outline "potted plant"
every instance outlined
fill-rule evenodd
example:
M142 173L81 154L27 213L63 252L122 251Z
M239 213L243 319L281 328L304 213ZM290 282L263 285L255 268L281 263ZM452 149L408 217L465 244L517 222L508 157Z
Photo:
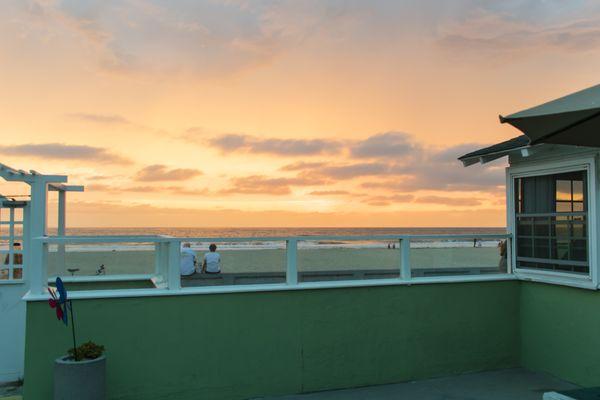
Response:
M57 319L61 321L68 327L68 314L70 314L72 332L73 348L69 349L67 354L56 359L54 365L54 400L106 400L106 358L104 354L104 347L89 341L78 347L76 342L75 325L72 301L67 299L67 292L61 279L56 277L56 289L48 288L50 295L49 304L56 312Z

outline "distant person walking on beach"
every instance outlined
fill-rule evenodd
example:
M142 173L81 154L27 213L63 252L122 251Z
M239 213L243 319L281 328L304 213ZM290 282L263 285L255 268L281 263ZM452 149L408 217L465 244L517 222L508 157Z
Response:
M206 253L204 256L202 271L204 273L213 274L217 274L221 272L221 260L220 255L217 251L216 253L217 247L215 244L211 244L209 247L210 252Z
M188 276L193 275L196 271L195 272L196 260L196 254L191 248L191 243L184 243L181 250L180 265L180 272L181 276Z

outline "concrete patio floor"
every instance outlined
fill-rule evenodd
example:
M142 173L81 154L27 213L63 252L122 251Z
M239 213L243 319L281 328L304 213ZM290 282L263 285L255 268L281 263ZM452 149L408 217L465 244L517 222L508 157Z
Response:
M576 385L563 381L545 373L533 372L523 369L510 369L504 370L469 374L403 383L360 388L313 393L309 394L260 398L266 400L380 400L403 399L434 400L505 400L509 399L530 400L541 400L544 392L579 388Z

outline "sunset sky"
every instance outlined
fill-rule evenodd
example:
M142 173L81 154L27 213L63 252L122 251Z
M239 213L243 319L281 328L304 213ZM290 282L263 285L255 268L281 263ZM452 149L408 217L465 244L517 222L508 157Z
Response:
M591 1L538 0L368 1L158 1L136 0L114 1L8 1L0 2L0 161L16 168L69 175L71 183L84 184L87 192L70 195L69 222L70 226L504 226L504 162L465 168L455 158L469 151L519 135L515 129L498 123L498 114L507 114L600 82L600 3ZM24 188L0 182L1 194L17 194Z

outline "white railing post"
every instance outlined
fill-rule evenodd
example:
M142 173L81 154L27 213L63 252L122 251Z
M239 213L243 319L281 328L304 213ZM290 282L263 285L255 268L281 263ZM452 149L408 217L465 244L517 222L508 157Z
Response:
M22 237L22 245L23 255L22 266L23 270L22 271L24 281L29 281L30 277L30 263L31 265L30 255L31 237L29 233L30 215L29 217L30 209L29 203L23 209Z
M62 190L58 192L58 214L57 235L61 237L66 235L66 192ZM66 274L66 258L65 245L66 244L62 243L58 245L56 256L57 256L57 270L56 274L59 276Z
M15 208L11 207L9 210L9 221L8 219L9 227L9 244L7 257L8 265L8 279L13 281L14 277L14 247L15 225Z
M30 238L43 238L46 234L47 202L47 181L38 179L31 184L30 216L29 227L29 234ZM45 294L47 289L47 268L46 257L48 245L40 239L34 239L30 241L30 262L27 266L30 273L30 291L34 294Z
M410 237L404 237L399 240L400 242L400 278L403 280L411 280L410 250Z
M286 242L286 253L287 257L286 274L286 283L289 285L298 285L297 256L297 239L288 239Z
M154 262L155 266L154 271L155 279L157 280L164 281L164 277L162 275L163 250L163 246L161 242L156 242L154 245Z
M513 238L514 237L510 236L506 239L506 249L507 253L506 254L507 266L506 273L511 274L513 273Z
M167 282L167 288L170 290L178 290L181 288L180 267L180 242L177 240L170 240L168 243L168 259Z

